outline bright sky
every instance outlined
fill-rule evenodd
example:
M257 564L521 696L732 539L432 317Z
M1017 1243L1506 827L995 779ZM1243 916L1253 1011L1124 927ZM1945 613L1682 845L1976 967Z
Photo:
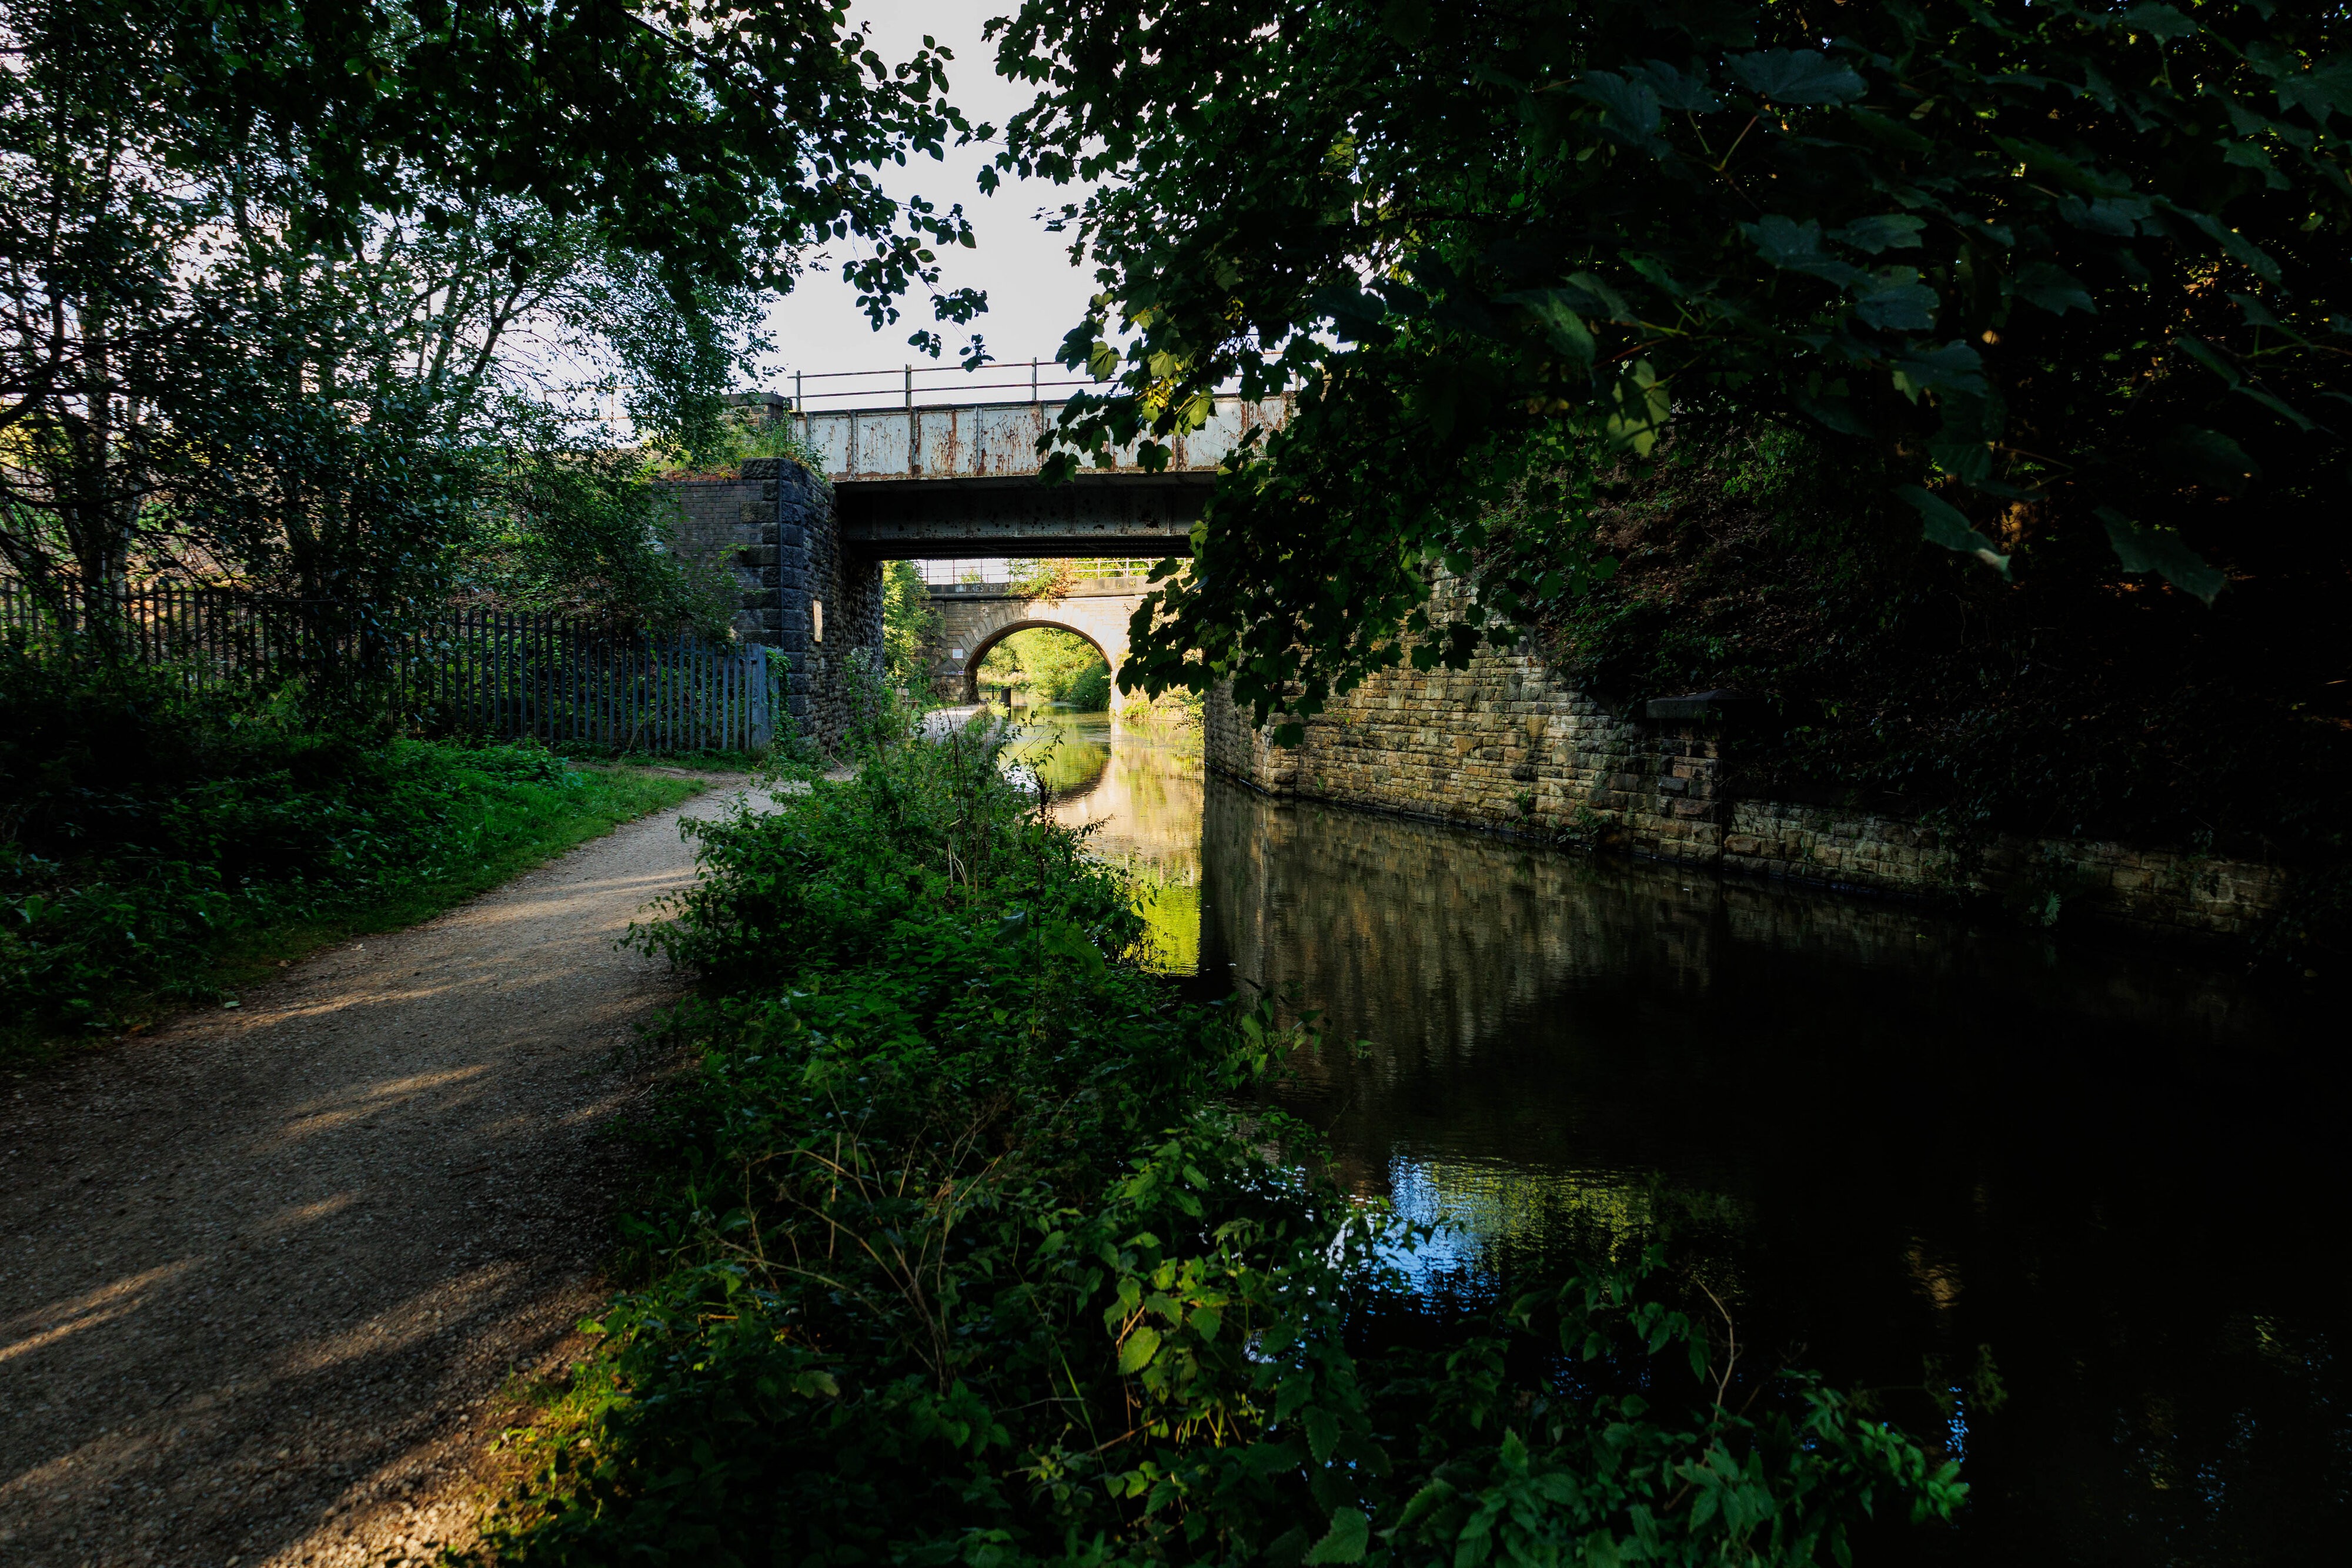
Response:
M986 291L990 308L971 329L939 328L948 345L947 371L919 377L919 385L940 388L958 378L951 355L976 329L1003 364L1051 358L1066 333L1080 320L1094 286L1088 274L1070 265L1066 236L1047 234L1037 214L1077 197L1079 188L1009 180L992 197L980 194L975 178L995 148L950 149L944 162L919 156L883 172L884 184L897 196L922 193L943 208L961 201L972 222L978 248L942 252L942 287L973 287ZM767 390L791 392L791 372L894 370L908 362L932 363L905 343L909 331L933 326L929 298L918 297L902 305L902 321L877 333L855 306L855 294L829 269L809 272L768 317L781 373L767 380ZM927 32L952 52L950 98L974 121L997 125L1029 101L1029 90L993 74L993 51L981 37L985 20L1013 8L1007 0L856 0L851 21L871 23L875 50L893 65L911 56ZM881 382L828 382L843 390L883 387ZM1002 371L974 380L1006 380Z

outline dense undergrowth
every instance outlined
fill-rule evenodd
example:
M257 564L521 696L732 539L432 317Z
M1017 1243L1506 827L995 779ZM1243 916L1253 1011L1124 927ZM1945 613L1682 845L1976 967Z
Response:
M581 771L533 747L411 741L217 694L189 695L166 674L114 666L81 667L0 644L0 1054L25 1055L139 1024L171 1006L215 998L243 971L341 935L412 924L585 838L693 792L691 780L617 771Z
M1664 1272L1602 1273L1458 1325L1412 1349L1360 1343L1364 1306L1397 1286L1377 1260L1399 1238L1328 1176L1313 1134L1255 1103L1248 1091L1300 1043L1266 1014L1185 1001L1138 962L1145 934L1127 885L1005 783L992 748L965 737L896 747L775 810L698 825L704 876L643 939L698 974L701 992L674 1020L693 1068L640 1125L647 1185L624 1224L633 1286L603 1317L601 1347L531 1435L531 1478L488 1525L495 1559L514 1563L1344 1563L1844 1562L1851 1526L1950 1514L1962 1492L1952 1469L1806 1375L1736 1371Z

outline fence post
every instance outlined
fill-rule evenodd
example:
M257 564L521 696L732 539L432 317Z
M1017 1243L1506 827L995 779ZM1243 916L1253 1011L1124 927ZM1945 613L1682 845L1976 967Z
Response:
M770 651L766 644L753 644L747 652L751 674L750 729L751 748L756 752L765 752L773 746L772 688L768 665Z

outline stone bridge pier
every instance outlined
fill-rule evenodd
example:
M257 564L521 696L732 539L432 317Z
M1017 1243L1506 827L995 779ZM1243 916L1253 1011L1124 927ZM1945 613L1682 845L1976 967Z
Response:
M940 617L940 631L933 645L930 673L933 693L944 701L965 703L978 701L978 667L992 646L1014 632L1039 627L1075 632L1094 645L1109 664L1114 683L1110 704L1115 712L1124 704L1115 682L1128 654L1128 631L1132 615L1150 584L1141 577L1081 579L1064 597L1035 597L1006 583L933 584L929 590L930 603Z

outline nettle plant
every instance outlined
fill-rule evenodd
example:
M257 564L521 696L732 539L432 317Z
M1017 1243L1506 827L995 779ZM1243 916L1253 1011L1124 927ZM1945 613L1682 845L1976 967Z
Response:
M1000 71L1039 84L1039 100L1012 122L1003 168L1097 184L1062 218L1097 265L1105 290L1064 351L1117 385L1072 402L1060 433L1065 467L1140 435L1146 455L1205 417L1211 388L1299 389L1292 423L1230 466L1195 541L1193 560L1138 614L1130 678L1153 690L1233 678L1243 701L1303 716L1377 667L1461 660L1486 633L1515 638L1539 605L1607 575L1585 507L1597 471L1643 455L1676 423L1801 423L1849 444L1867 478L1855 517L1898 512L1933 541L2000 573L2074 579L2084 594L2178 593L2210 603L2228 583L2339 567L2352 385L2352 190L2344 163L2352 99L2346 9L2244 0L2098 5L2056 0L1643 4L1630 0L1406 0L1354 7L1262 0L1217 6L1033 0L998 31ZM1476 580L1471 615L1436 628L1427 608L1435 566ZM1533 476L1552 487L1551 504L1500 538L1493 515Z

